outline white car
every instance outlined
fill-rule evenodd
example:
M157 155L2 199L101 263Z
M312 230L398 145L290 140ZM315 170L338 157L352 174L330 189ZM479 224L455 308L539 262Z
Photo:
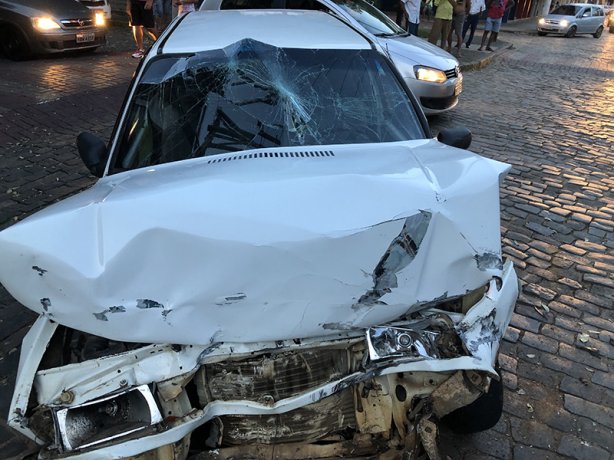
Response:
M20 302L40 315L24 339L8 423L41 445L40 459L132 459L238 458L324 458L424 452L435 459L438 421L461 420L461 429L486 429L498 421L502 409L502 390L496 366L499 343L509 323L519 289L512 263L503 261L500 247L499 184L510 166L469 152L470 133L462 128L445 130L434 140L419 105L384 53L370 40L333 15L315 11L200 11L179 17L154 44L138 69L109 145L89 133L78 136L79 152L90 171L101 178L95 185L0 232L0 282Z
M108 0L79 0L79 2L91 10L102 13L108 23L111 19L112 15L112 10Z
M559 6L547 15L538 19L537 26L538 35L543 36L550 34L561 34L569 38L573 37L578 34L591 34L595 38L599 38L604 30L605 14L603 8L598 5L579 3L572 3Z
M263 0L254 2L249 0L204 0L200 10L285 8L292 9L323 10L337 15L361 33L367 35L389 55L408 86L419 100L424 111L428 116L445 112L455 107L462 90L463 79L458 61L450 54L438 47L418 37L409 35L385 14L364 0L304 0L299 2L291 0Z

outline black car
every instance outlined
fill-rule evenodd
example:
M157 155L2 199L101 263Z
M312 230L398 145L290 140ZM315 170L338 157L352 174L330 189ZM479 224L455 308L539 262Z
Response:
M103 13L91 11L80 3L73 0L21 0L17 1L7 0L0 0L0 49L7 58L14 59L24 59L34 54L51 53L87 49L94 49L104 44L106 40L105 18Z

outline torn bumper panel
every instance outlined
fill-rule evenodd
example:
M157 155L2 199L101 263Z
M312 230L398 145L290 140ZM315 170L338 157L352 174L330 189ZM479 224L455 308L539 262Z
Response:
M122 458L183 443L195 429L205 429L211 438L210 450L233 449L233 445L291 444L300 441L303 446L321 439L342 439L340 434L352 429L354 446L361 445L367 435L384 442L379 449L399 448L407 434L405 427L419 426L421 418L416 418L418 402L433 395L438 418L456 408L455 403L439 396L448 385L456 389L455 400L463 396L463 403L474 401L487 387L488 376L497 376L494 367L500 339L509 322L518 292L517 279L511 263L505 263L500 279L492 279L482 296L465 312L451 311L449 299L426 307L412 318L369 328L359 335L355 333L311 339L246 344L230 343L202 346L148 345L122 353L46 369L40 367L41 356L58 326L43 316L39 318L24 341L22 352L20 371L9 418L10 424L45 446L41 457L89 458ZM459 372L478 372L476 387L464 388ZM51 414L55 429L44 435L44 413ZM186 458L176 447L171 458ZM95 423L105 428L94 433L90 429ZM36 392L31 394L29 384L33 381ZM375 405L377 410L364 410ZM299 423L301 431L291 423Z

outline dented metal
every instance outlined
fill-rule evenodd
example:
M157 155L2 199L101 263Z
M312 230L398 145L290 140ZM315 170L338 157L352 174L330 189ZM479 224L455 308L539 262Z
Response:
M121 128L110 144L121 157L92 188L54 205L0 232L0 281L17 300L40 315L24 339L8 423L41 445L39 458L89 459L184 460L197 449L196 458L321 458L383 455L438 458L436 425L444 417L471 404L491 389L500 340L510 321L519 287L512 264L502 260L499 230L499 182L510 166L427 139L410 100L366 38L321 12L272 12L203 15L201 21L253 21L266 44L249 39L233 24L228 33L213 34L206 47L192 38L204 29L194 13L178 20L178 34L158 41L138 76L119 124ZM346 55L353 78L323 66L317 49L303 50L289 26L314 21L322 32L312 36L332 56ZM339 93L322 94L307 83L331 79L340 87ZM270 22L287 28L288 34L270 33L262 24ZM383 116L399 108L412 117ZM175 51L170 57L161 52L160 43ZM361 82L363 97L354 97L357 82ZM153 123L165 136L150 136ZM195 129L184 115L191 110Z

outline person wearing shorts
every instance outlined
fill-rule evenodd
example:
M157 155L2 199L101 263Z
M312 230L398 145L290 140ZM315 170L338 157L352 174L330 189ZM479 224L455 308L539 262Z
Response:
M461 53L463 24L464 24L466 15L471 7L471 0L456 0L454 7L453 15L450 32L449 32L447 40L447 51L451 53L452 39L453 32L455 34L457 39L455 56L460 57Z
M172 16L172 0L154 0L153 6L153 10L154 18L156 22L156 30L159 32L163 31L168 25L170 23Z
M137 48L137 49L132 55L133 58L142 58L145 52L143 42L145 29L154 41L157 39L157 32L155 27L155 23L153 11L153 0L130 0L130 24L133 31L133 35Z
M515 2L514 0L492 0L487 3L487 16L484 31L481 42L481 46L477 49L481 52L486 44L486 51L495 51L491 48L491 44L496 41L505 11L514 6Z

